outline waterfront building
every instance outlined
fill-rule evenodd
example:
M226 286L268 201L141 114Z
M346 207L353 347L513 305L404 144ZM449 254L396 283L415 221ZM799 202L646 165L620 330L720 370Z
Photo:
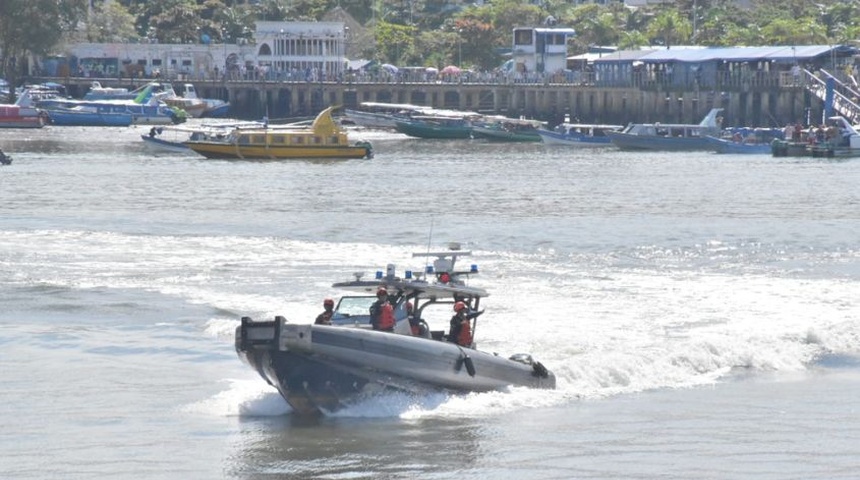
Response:
M321 81L341 78L347 61L345 47L345 30L343 22L280 22L258 21L256 25L255 37L257 66L262 69L262 73L273 73L275 79L290 79L300 75L302 80Z
M513 33L513 39L512 58L515 72L528 74L529 72L550 73L562 71L566 68L567 56L567 40L575 35L575 31L571 28L541 27L532 27L528 28L514 28Z
M267 77L279 79L301 79L335 79L341 75L347 62L345 48L345 30L343 22L277 22L261 21L256 23L255 41L237 43L161 44L148 41L140 43L79 43L67 45L59 55L42 59L40 72L53 77L69 76L101 78L148 78L159 77L183 80L216 80L222 78L233 80Z

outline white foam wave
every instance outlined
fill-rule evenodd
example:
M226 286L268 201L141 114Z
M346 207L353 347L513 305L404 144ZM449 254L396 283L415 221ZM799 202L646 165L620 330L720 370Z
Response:
M227 379L228 388L212 397L187 406L185 412L216 416L280 416L291 412L290 408L276 390L262 381L250 380Z
M744 267L742 259L756 256L759 244L714 241L690 248L644 248L638 251L565 254L551 247L537 248L534 253L474 250L469 262L478 263L482 274L469 281L490 291L476 330L479 349L506 355L527 351L558 375L558 393L513 390L502 395L482 394L447 398L395 399L378 411L373 402L346 410L346 415L414 416L502 410L523 406L638 392L658 388L680 388L719 382L735 370L791 372L807 369L822 355L860 352L860 306L855 278L769 267L776 253ZM199 320L205 335L230 339L241 315L262 319L284 314L291 322L310 323L319 311L321 299L341 293L331 289L331 283L350 279L355 270L371 274L394 262L399 272L422 269L423 259L413 259L410 253L427 249L420 245L395 246L359 243L306 242L270 237L149 236L98 232L46 231L0 232L0 270L10 273L1 281L21 285L53 285L71 288L124 288L156 293L219 311ZM258 392L245 392L227 401L253 405ZM857 251L836 255L840 267L857 261ZM269 390L263 399L283 406L283 401ZM731 269L714 259L724 257L731 253ZM437 319L444 329L449 314L444 313Z

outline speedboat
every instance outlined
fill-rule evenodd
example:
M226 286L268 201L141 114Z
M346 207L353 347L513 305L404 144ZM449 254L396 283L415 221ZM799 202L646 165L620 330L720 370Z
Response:
M717 115L724 109L720 108L712 108L699 124L636 123L632 123L620 131L607 131L610 140L614 145L623 150L685 151L711 150L711 144L707 136L719 137L721 133L721 118Z
M473 264L466 269L456 269L456 259L471 254L453 243L449 250L412 254L429 259L422 272L406 270L402 277L397 276L395 266L391 263L367 280L357 273L351 281L336 283L332 287L349 292L337 301L330 325L292 323L282 316L258 322L244 316L236 330L235 345L238 355L274 387L298 414L316 414L334 412L380 392L393 391L418 394L436 391L449 392L484 392L505 389L512 386L546 389L555 389L556 376L529 354L516 354L509 357L478 350L475 343L462 345L447 337L445 330L432 330L423 319L433 317L432 313L451 315L453 307L460 301L466 305L472 333L480 314L481 300L489 295L484 289L465 284L468 278L478 274L478 266ZM386 289L396 322L392 333L371 329L369 310L380 287Z

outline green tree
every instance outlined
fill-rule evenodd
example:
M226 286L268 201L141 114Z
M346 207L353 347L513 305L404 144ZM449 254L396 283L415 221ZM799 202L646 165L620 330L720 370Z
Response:
M65 33L74 29L80 19L86 15L86 0L67 0L59 2L55 0L1 0L0 5L0 75L4 76L11 85L17 85L26 63L25 59L29 54L42 55L49 53L57 44ZM15 90L11 88L13 97Z
M86 25L86 37L88 41L96 43L116 43L134 40L139 37L135 28L135 17L122 5L116 2L106 2L96 5L87 20Z
M674 44L688 41L691 34L692 27L690 21L685 18L676 10L666 9L659 13L648 25L646 33L655 43L661 44L669 48Z
M384 63L401 64L403 59L414 47L414 40L417 29L414 27L396 24L383 21L378 21L374 28L374 35L377 52L377 59Z

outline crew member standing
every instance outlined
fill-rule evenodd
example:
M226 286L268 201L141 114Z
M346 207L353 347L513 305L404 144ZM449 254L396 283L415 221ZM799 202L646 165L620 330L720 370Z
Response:
M454 309L455 313L450 322L450 332L448 337L448 341L452 342L465 347L471 347L473 340L471 330L471 323L467 314L468 308L464 302L459 301L454 304Z
M316 317L315 324L320 325L331 325L331 319L333 315L334 301L330 298L326 298L323 303L324 307L324 311Z
M377 291L377 301L372 304L370 308L370 322L374 330L393 332L395 323L393 308L388 299L387 291L384 287L380 287Z

